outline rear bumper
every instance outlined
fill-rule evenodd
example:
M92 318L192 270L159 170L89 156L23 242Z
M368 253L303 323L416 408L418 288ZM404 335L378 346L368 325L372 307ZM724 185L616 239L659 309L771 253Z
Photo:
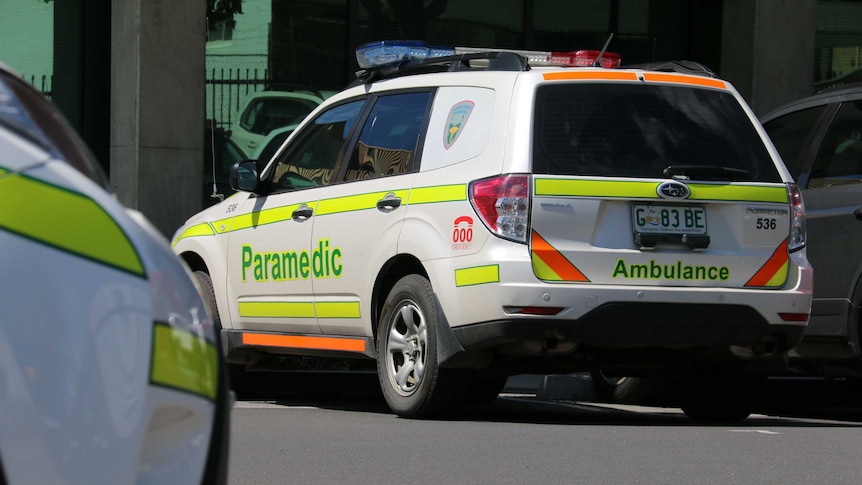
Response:
M788 335L783 338L789 348L797 343L807 323L805 316L811 312L813 271L802 253L791 254L786 286L782 288L641 285L631 284L599 284L591 282L547 282L536 279L530 258L523 245L495 241L482 252L461 258L448 258L424 262L443 311L450 325L469 344L487 339L471 337L476 334L493 334L497 331L477 329L498 325L517 329L524 325L531 333L533 327L547 326L564 332L576 341L609 344L634 342L679 344L698 343L713 345L745 343L772 335ZM455 274L465 268L496 268L499 276L467 285L456 280ZM513 315L508 311L518 307L551 309L557 313L552 316ZM787 314L793 314L804 321L787 321Z
M641 348L648 347L671 348L735 346L749 346L764 342L775 342L778 351L785 351L799 343L806 326L799 324L773 324L766 321L754 308L742 305L632 302L634 303L610 303L597 307L576 320L525 318L511 318L456 327L451 330L462 348L468 351L479 351L515 342L555 339L557 344L564 342L603 348Z

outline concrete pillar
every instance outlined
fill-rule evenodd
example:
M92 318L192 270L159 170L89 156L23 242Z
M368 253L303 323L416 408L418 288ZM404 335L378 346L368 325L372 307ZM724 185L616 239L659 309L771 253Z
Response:
M129 207L141 211L167 238L191 215L201 209L203 182L203 149L204 137L206 2L199 0L112 0L112 48L110 174L111 183L120 201Z
M784 104L811 94L814 77L815 32L816 28L816 0L723 0L722 49L720 75L734 84L759 117Z

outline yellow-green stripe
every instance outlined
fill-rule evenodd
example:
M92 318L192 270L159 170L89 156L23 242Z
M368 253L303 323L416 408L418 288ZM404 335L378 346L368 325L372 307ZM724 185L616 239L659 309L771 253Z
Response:
M315 310L313 302L238 302L238 309L241 317L262 318L315 318Z
M414 188L410 190L408 204L420 204L446 202L459 201L463 201L467 200L467 185L463 184L457 184L453 185L449 185Z
M578 179L558 179L536 178L534 190L537 196L555 196L621 198L660 199L657 189L661 182ZM712 200L787 203L787 190L784 185L740 184L742 183L722 184L686 183L691 191L690 200Z
M342 302L238 302L240 317L261 318L361 318L359 301L345 301Z
M659 183L653 182L641 182L633 181L629 182L596 180L547 179L536 178L535 183L535 195L540 196L604 197L647 198L659 198L656 189Z
M468 286L499 282L499 265L490 265L459 269L455 270L455 281L457 287Z
M78 256L139 276L145 276L143 264L136 249L124 231L110 215L96 202L88 196L24 176L0 178L0 191L3 195L3 202L0 206L0 228Z
M345 302L319 302L315 303L315 310L316 308L318 318L360 318L360 305L358 301L347 301Z
M265 225L292 219L294 211L304 204L294 204L296 205L283 206L245 214L240 214L233 218L230 226L225 224L228 229L219 232L235 231L243 229ZM309 202L305 204L314 211L316 202ZM218 221L214 224L224 223L227 221Z
M176 245L179 241L188 237L207 236L214 235L215 233L212 227L209 223L202 223L190 227L186 230L172 242L172 247Z
M191 393L212 400L216 397L218 382L218 349L211 343L190 332L162 323L154 323L153 346L150 380L151 383Z
M788 194L786 186L772 186L738 185L734 184L724 185L702 184L688 184L691 191L691 195L688 199L699 200L718 200L752 202L763 202L788 203Z
M318 216L362 210L376 208L378 201L382 200L387 194L392 193L403 200L407 197L408 191L405 189L398 190L370 193L320 200L317 208L316 215Z
M376 208L378 202L391 192L407 204L422 204L461 201L467 201L467 184L462 184L449 185L392 190L325 199L315 202L306 203L314 212L315 216L329 215ZM296 204L288 206L278 207L213 221L210 225L215 234L221 234L284 221L291 219L294 211L303 204ZM186 237L211 235L206 233L190 233L186 230L173 244Z

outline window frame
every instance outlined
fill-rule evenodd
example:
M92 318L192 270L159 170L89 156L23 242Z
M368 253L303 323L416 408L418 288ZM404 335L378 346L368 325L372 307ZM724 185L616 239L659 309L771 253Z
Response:
M817 103L815 104L795 107L776 115L763 123L764 129L778 152L791 175L800 187L805 188L810 173L813 156L817 151L824 132L823 127L828 125L834 114L834 107L829 103ZM808 128L805 134L795 159L791 160L784 158L767 127L772 123L787 117L795 115L811 109L819 109L820 113Z
M360 137L379 99L394 96L421 93L428 93L428 98L422 120L418 128L418 135L414 152L410 162L402 173L389 175L389 176L400 175L418 172L421 165L421 159L434 102L437 92L437 87L424 87L403 89L374 93L367 98L367 104L363 113L361 123L357 123L349 143L347 151L342 153L342 166L334 183L348 183L383 178L383 176L373 177L369 179L357 179L347 180L346 178L353 160Z
M343 171L344 159L346 148L351 146L356 136L357 127L366 119L369 109L369 96L360 96L341 101L328 106L307 123L300 127L292 138L289 146L283 146L269 162L260 177L261 181L265 183L266 189L263 194L268 195L330 186L339 183ZM294 155L297 150L304 149L304 142L317 126L316 121L336 109L356 102L361 102L363 106L360 106L352 125L338 153L335 163L332 167L332 174L328 183L320 185L293 188L282 190L275 186L274 178L278 167L282 160Z

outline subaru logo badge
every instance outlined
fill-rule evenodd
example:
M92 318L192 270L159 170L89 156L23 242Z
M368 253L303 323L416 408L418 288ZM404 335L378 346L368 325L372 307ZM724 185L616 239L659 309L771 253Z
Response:
M690 189L685 184L674 181L668 181L660 184L657 189L657 194L664 199L684 199L690 197Z

